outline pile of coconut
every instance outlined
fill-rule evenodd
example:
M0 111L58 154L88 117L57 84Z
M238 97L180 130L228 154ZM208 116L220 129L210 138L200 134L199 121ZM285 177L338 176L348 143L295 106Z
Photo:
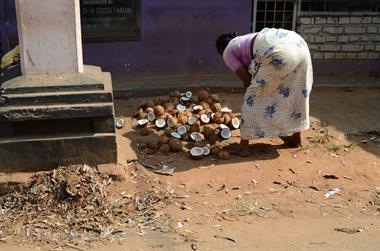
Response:
M240 119L234 116L231 109L221 104L217 94L210 95L206 90L201 90L195 95L190 91L183 92L177 91L171 92L168 98L154 99L141 103L135 116L138 120L136 126L141 136L154 135L158 137L150 137L146 142L146 146L152 150L163 153L185 151L189 151L192 158L201 158L210 154L215 154L221 159L229 159L230 157L227 151L221 150L217 145L218 142L231 138L231 131L240 128Z

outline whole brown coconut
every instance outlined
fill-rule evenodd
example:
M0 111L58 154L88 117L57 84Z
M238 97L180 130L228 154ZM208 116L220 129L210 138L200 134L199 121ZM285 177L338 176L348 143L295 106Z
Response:
M163 144L159 147L158 151L162 153L168 153L170 152L170 148L169 144Z
M148 107L152 107L156 104L152 101L154 100L149 100L146 102L146 106Z
M141 129L140 128L139 134L143 136L145 136L149 135L152 131L150 128L146 127L145 127Z
M218 112L217 112L214 114L213 121L218 124L222 124L224 122L223 115L222 113Z
M171 151L176 152L178 152L182 150L183 145L181 141L175 138L170 138L169 143Z
M190 133L186 133L182 135L181 138L183 141L188 141L192 138L190 138Z
M218 156L219 159L226 160L230 159L230 155L228 151L224 150L220 150L222 151L219 151Z
M173 98L176 97L174 98L179 98L181 96L181 92L177 90L176 90L174 91L173 91L169 93L169 97Z
M191 100L192 103L197 104L199 103L199 99L198 96L194 95L193 95L190 100Z
M209 95L212 97L214 103L215 102L219 102L220 99L219 98L218 94L211 94L213 95Z
M210 109L210 107L209 103L205 102L207 101L202 101L198 104L200 105L204 108L202 109L206 111Z
M176 108L175 107L173 103L164 103L164 105L163 106L166 112L172 111Z
M145 113L154 112L153 108L152 107L148 107L145 109Z
M207 139L208 138L210 137L210 136L215 134L215 130L213 126L209 124L208 124L204 126L203 127L203 133Z
M213 100L211 96L209 96L206 101L207 103L212 104L213 102Z
M223 115L223 119L225 124L228 125L231 121L231 115L227 113Z
M192 125L194 126L190 126L189 129L189 133L196 132L200 132L200 130L201 130L199 125Z
M142 108L141 108L136 112L135 117L137 117L138 119L142 119L146 118L146 113L144 112Z
M218 135L214 134L209 136L208 141L210 144L210 145L214 145L218 142L219 138Z
M178 122L181 124L186 124L187 122L187 116L182 113L178 115Z
M171 138L166 135L161 135L158 140L160 141L158 142L162 145L163 144L168 144L170 139Z
M217 146L216 147L215 145L211 147L210 151L212 155L218 155L218 153L219 153L221 149Z
M164 107L160 105L157 105L153 107L155 115L158 116L159 116L163 115L165 111Z
M223 106L219 103L214 103L211 107L211 109L214 113L219 111L222 107Z
M152 139L150 140L146 143L148 148L152 150L157 150L159 146L158 142L159 141Z
M188 118L194 115L193 114L191 111L190 111L185 111L183 114Z
M205 90L201 90L200 92L199 90L198 96L197 94L199 101L206 101L208 98L209 97L209 93Z

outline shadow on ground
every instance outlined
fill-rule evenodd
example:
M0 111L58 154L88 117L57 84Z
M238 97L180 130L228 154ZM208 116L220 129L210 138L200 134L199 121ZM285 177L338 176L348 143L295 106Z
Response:
M367 140L380 131L380 89L372 88L335 88L321 87L314 89L311 95L310 108L311 117L313 117L313 121L317 121L320 125L313 125L319 128L328 128L335 133L334 137L339 140L343 140L351 142L359 142L363 140ZM273 160L279 157L278 150L286 148L278 138L261 140L257 143L251 142L251 156L247 158L237 157L222 161L209 158L195 161L190 159L187 153L178 153L147 155L142 155L142 151L138 149L136 144L145 142L158 136L153 134L143 137L138 134L134 129L128 127L118 132L128 139L137 156L150 163L158 165L160 161L168 162L176 165L176 172L183 171L204 166L224 164L231 165L235 163L250 162L257 160ZM116 116L132 118L139 104L144 99L119 100L115 101ZM232 93L234 94L221 93L220 96L222 103L230 107L235 111L239 111L241 105L243 93ZM369 144L359 144L364 150L380 157L380 143L377 141ZM304 134L303 138L304 142L308 143L306 138L315 134L316 132L310 129ZM239 138L235 137L231 142L238 142ZM367 133L372 131L372 135Z

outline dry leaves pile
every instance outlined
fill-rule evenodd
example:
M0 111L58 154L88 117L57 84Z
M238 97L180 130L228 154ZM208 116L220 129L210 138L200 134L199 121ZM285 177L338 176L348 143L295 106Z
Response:
M169 201L168 192L158 190L131 194L123 193L114 196L110 194L112 179L109 175L100 173L97 168L84 165L77 165L68 167L60 167L50 172L36 175L30 185L19 192L15 192L0 197L0 240L31 241L57 246L80 245L85 245L93 241L123 240L125 236L126 227L134 227L155 229L160 228L163 214L160 210Z

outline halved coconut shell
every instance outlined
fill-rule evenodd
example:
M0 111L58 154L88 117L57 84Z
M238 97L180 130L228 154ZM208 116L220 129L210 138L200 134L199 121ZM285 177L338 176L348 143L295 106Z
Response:
M232 117L230 124L231 128L236 129L238 129L240 126L240 119L236 117L234 117L233 119Z
M164 114L165 110L163 106L159 105L153 107L154 111L154 113L156 116L160 116Z
M156 127L161 129L165 127L166 123L165 119L161 118L160 118L156 120L155 123Z
M203 152L204 156L206 156L210 154L210 152L211 152L209 147L205 146L206 147L203 147L204 154Z
M186 106L181 104L178 104L176 107L179 112L184 112L186 110Z
M200 119L204 124L208 124L210 121L210 117L206 114L202 114L200 118Z
M184 96L180 98L180 101L183 103L181 104L185 104L191 99L185 96Z
M191 98L192 96L192 92L191 91L187 91L185 94L185 95L187 98Z
M223 139L229 139L231 136L231 132L229 128L224 128L226 129L222 129L222 132L221 130L220 134Z
M190 151L190 156L191 154L192 158L197 159L202 158L200 157L204 156L204 149L201 147L193 147Z
M181 139L181 135L177 132L176 131L172 131L170 134L171 136L177 139Z
M192 108L193 111L195 112L199 112L204 109L203 108L201 105L200 105L194 105Z
M223 113L230 113L233 111L231 109L227 107L223 107L223 108L219 110Z
M223 130L224 129L228 129L229 127L228 126L224 124L220 124L219 127Z
M186 133L187 133L188 130L187 130L186 126L182 125L180 125L177 129L178 134L182 135Z
M149 122L153 122L156 118L155 114L153 113L155 112L150 112L147 114L147 118Z
M187 123L191 126L195 124L197 121L199 119L195 116L191 116L190 118L189 116Z
M121 129L125 124L125 120L121 118L117 120L116 123L116 127L117 129Z
M140 127L145 127L149 122L149 120L147 119L141 119L137 121L137 125Z
M173 128L177 126L177 118L170 116L168 117L166 122L168 127Z
M203 141L204 139L204 135L198 132L192 132L190 136L192 140L196 141L197 142Z

